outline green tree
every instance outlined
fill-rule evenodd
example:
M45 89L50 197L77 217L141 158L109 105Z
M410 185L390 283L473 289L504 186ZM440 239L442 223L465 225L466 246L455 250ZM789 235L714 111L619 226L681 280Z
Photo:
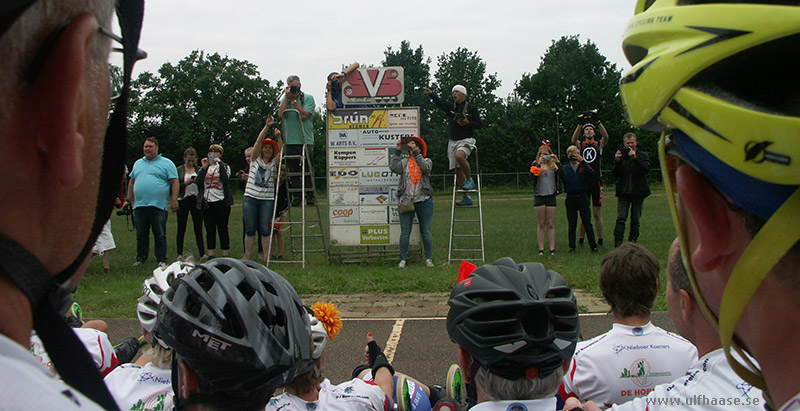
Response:
M622 146L622 135L629 131L635 131L644 149L652 153L649 142L655 138L655 133L636 130L626 122L619 92L619 82L621 74L617 67L601 54L595 44L588 40L584 43L580 42L579 36L565 36L553 42L542 58L536 73L524 74L516 86L515 93L529 108L532 112L531 120L543 125L542 133L551 140L554 150L558 149L557 135L559 137L562 157L570 143L570 139L577 125L577 115L589 110L599 109L599 115L610 135L608 146L603 155L605 169L610 169L616 149ZM539 146L538 128L531 124L533 144ZM561 128L556 130L556 118Z
M131 162L140 156L142 142L148 136L156 136L159 140L160 152L178 164L182 163L182 153L187 147L194 146L200 156L204 156L209 145L213 143L221 144L225 148L224 159L234 171L246 168L242 151L251 145L263 125L267 115L273 113L277 105L278 87L271 88L268 80L261 78L255 64L214 53L209 54L196 50L175 65L164 63L156 74L144 72L133 82L129 150Z
M403 39L398 50L394 51L390 45L384 52L384 59L380 64L385 67L390 66L400 66L404 68L404 77L405 97L404 106L416 106L420 107L420 121L421 133L424 137L429 133L430 127L430 116L433 108L428 97L423 92L423 87L429 87L430 83L430 69L431 57L425 57L422 45L419 45L416 49L412 49L409 41Z

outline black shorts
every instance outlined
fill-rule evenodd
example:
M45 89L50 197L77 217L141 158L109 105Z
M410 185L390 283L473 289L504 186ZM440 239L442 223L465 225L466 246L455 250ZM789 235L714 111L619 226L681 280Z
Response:
M548 206L555 207L557 206L556 199L556 194L544 196L534 196L534 207L543 206Z
M591 198L592 206L597 207L602 206L602 185L599 181L595 183L589 184L589 187L587 191L588 196Z

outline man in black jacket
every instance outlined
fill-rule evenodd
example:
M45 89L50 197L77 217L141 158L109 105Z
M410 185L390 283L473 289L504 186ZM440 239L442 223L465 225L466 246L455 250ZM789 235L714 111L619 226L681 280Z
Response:
M639 235L639 223L642 211L644 198L650 194L647 177L650 167L649 156L644 152L637 150L637 136L630 132L623 135L624 147L616 152L613 170L613 175L617 178L616 193L618 200L618 212L614 234L615 247L620 246L623 240L629 207L631 216L629 235L628 240L635 243Z
M449 169L456 169L456 184L466 190L473 190L477 187L471 177L471 172L468 157L475 144L475 130L481 128L482 124L477 107L466 102L467 89L462 85L457 85L452 88L453 103L443 100L427 87L423 89L424 93L430 97L438 107L447 113L449 128L449 140L448 147ZM468 193L464 193L462 200L458 201L455 205L460 206L473 205L472 201Z

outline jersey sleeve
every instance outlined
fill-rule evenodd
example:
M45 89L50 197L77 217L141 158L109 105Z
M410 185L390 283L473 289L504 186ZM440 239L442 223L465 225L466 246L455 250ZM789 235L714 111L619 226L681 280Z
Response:
M564 402L570 397L578 397L576 393L575 394L574 378L576 367L576 360L573 358L570 363L570 367L564 377L558 391L558 394Z
M102 376L104 377L114 369L119 363L112 345L106 333L94 329L86 328L77 328L73 330L86 348L96 365Z

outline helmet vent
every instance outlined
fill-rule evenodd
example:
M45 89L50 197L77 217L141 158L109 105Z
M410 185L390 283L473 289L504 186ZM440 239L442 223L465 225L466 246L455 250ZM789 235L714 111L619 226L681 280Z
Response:
M487 292L473 293L466 296L475 303L483 303L493 301L515 301L520 300L516 293L510 291L500 292Z
M554 299L569 298L571 295L571 290L565 286L561 288L554 288L549 290L546 295L545 299Z
M287 321L286 314L281 308L275 307L275 314L273 315L268 311L266 307L263 307L258 314L260 318L263 323L270 327L275 326L284 327Z
M705 69L688 82L687 86L738 105L770 113L796 116L800 116L800 76L796 75L797 59L795 52L800 49L800 34L795 34L756 46L733 55Z
M214 279L209 275L207 271L203 271L203 272L196 276L195 280L197 283L203 290L208 291L213 287L214 283Z
M231 304L226 304L222 310L226 320L222 322L221 327L224 334L231 336L235 338L242 338L245 334L238 316L236 311Z
M646 57L648 53L648 49L640 46L632 45L625 45L623 49L626 58L632 66L637 64Z
M249 301L255 293L255 291L251 285L245 281L242 281L237 287L237 288L244 297L245 299Z

